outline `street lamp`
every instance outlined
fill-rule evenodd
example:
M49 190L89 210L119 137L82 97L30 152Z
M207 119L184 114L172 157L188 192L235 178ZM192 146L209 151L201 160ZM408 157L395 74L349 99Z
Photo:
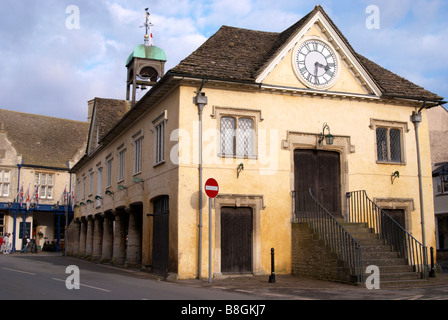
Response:
M208 99L205 93L201 91L207 80L203 79L195 97L193 97L193 103L198 107L199 123L199 166L198 164L199 178L199 231L198 262L198 279L201 279L202 255L202 175L203 171L202 162L202 116L204 107L208 104Z
M423 260L423 264L425 269L424 272L424 276L426 279L426 269L427 263L426 248L425 225L424 212L422 186L422 179L421 162L420 151L419 138L418 129L419 125L422 121L421 111L426 105L426 101L424 101L424 105L416 112L414 110L410 118L411 122L414 124L415 130L415 134L417 154L418 170L419 189L420 209L421 217L422 239L422 244L424 249Z

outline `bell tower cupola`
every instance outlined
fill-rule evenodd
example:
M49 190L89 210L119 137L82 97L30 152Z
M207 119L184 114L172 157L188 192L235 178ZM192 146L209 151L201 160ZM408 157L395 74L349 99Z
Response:
M132 107L135 103L137 90L145 90L149 87L154 86L157 82L164 74L164 65L167 60L165 52L160 48L154 45L152 30L153 25L149 20L150 15L146 7L146 22L140 27L145 27L146 31L144 38L144 43L137 46L129 56L126 62L127 74L127 87L126 100L130 100L132 97Z

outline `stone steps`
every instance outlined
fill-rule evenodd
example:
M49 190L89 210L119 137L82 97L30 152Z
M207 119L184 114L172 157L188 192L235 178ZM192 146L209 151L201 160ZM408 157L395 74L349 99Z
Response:
M392 285L397 286L401 284L424 282L420 277L419 273L415 272L414 267L409 265L406 260L397 252L393 250L392 246L388 245L364 223L350 223L343 221L339 221L345 230L359 243L361 247L364 276L364 281L366 281L372 273L366 273L367 266L377 266L379 271L379 281L382 286ZM300 239L305 247L301 248L301 255L302 259L306 259L306 263L301 264L301 271L305 270L307 274L317 274L323 279L332 277L332 280L336 278L360 285L365 285L365 283L357 283L356 275L351 275L349 270L342 261L338 260L337 256L325 243L324 238L329 237L334 241L343 233L339 232L335 233L329 232L326 234L317 234L311 226L307 225L310 231L305 233L306 227L300 235ZM348 239L345 235L342 242L346 241ZM347 250L341 249L344 252L350 252L347 247ZM304 248L310 250L305 254ZM319 254L315 253L319 250Z
M369 266L377 266L379 270L380 280L381 285L396 285L403 284L415 281L421 281L418 274L413 270L414 268L407 263L406 259L399 257L399 253L394 251L389 245L385 244L382 239L363 223L354 223L342 222L343 227L360 243L362 250L363 267L366 268ZM371 274L365 274L365 280L366 278Z

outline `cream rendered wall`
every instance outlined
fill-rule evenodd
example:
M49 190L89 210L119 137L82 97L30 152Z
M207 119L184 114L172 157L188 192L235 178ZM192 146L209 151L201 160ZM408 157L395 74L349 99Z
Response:
M282 148L282 142L288 141L288 132L300 132L316 136L322 132L323 123L327 123L335 137L348 137L351 149L341 160L342 179L347 191L366 190L369 198L412 199L414 206L408 214L409 232L421 241L421 233L415 137L413 125L410 121L410 114L420 106L390 104L373 96L369 98L355 98L349 94L365 95L369 93L361 83L362 78L355 76L356 71L348 59L342 60L338 51L340 62L339 79L330 90L336 92L348 92L347 96L289 94L285 91L253 90L233 87L205 86L203 90L208 98L208 104L203 111L203 183L210 177L217 179L220 186L220 193L263 195L265 208L260 214L261 236L260 252L263 272L270 273L270 248L274 247L276 255L276 272L289 274L291 257L290 234L291 202L290 193L293 189L293 150ZM197 108L192 101L197 87L181 87L181 112L179 124L183 134L179 147L182 155L179 171L179 206L184 210L178 221L183 229L179 233L179 276L188 278L197 275L197 260L190 260L198 255L198 208L197 203L198 183L197 134L198 121ZM258 137L258 148L257 159L221 158L217 156L219 149L219 120L214 111L217 107L249 110L259 112L262 120L257 123ZM407 128L403 133L405 164L376 164L376 131L371 127L372 119L404 123ZM434 245L434 222L431 216L433 209L431 197L432 186L426 111L423 109L423 122L419 129L423 173L424 203L427 245ZM292 53L291 49L271 71L264 80L263 84L295 88L305 88L293 72ZM204 193L203 213L202 274L207 274L208 244L208 199ZM315 24L303 37L313 36L328 40ZM244 170L237 179L236 168L240 163L244 163ZM400 171L400 177L391 184L391 173ZM213 224L212 242L216 237L215 228ZM213 259L213 270L219 269ZM346 200L341 193L341 202ZM212 221L216 223L214 215Z
M317 135L321 132L323 123L327 121L334 136L349 136L354 152L347 155L347 162L343 164L347 174L347 187L349 191L366 190L369 198L398 198L413 199L415 209L410 212L410 233L421 241L421 233L415 136L414 129L409 117L415 108L385 104L379 101L365 101L354 99L343 99L297 96L266 93L234 92L212 88L206 86L203 90L208 98L208 104L205 108L203 118L204 150L211 150L219 144L219 120L212 117L213 107L240 108L250 110L261 110L263 120L258 123L258 160L218 158L216 148L214 153L204 153L203 166L203 183L210 177L217 179L220 187L220 193L231 194L259 194L264 196L265 209L261 213L261 246L262 264L265 274L270 272L270 248L274 247L276 251L276 271L290 273L290 225L291 209L290 191L292 191L291 179L293 175L292 150L283 150L280 143L287 138L287 131L303 132ZM179 275L195 276L197 265L191 258L197 256L198 212L196 201L198 189L198 167L194 157L197 151L197 107L192 103L195 87L181 87L181 112L180 126L183 130L187 130L180 144L185 156L179 170L179 208L183 208L179 219L179 225L183 227L179 233ZM404 150L405 164L376 164L375 131L370 128L371 119L377 119L406 122L409 130L404 132ZM431 195L432 189L427 125L425 119L419 129L423 173L424 203L427 245L434 245L434 221L430 218L433 211ZM208 243L208 199L204 194L203 227L203 262L202 273L207 275ZM239 163L244 163L244 170L237 179L236 170ZM396 171L400 171L400 177L391 184L391 174ZM215 140L206 138L215 131ZM262 134L267 133L268 139L263 139ZM262 157L263 153L269 157Z
M322 128L317 124L327 122L331 128L332 134L350 136L351 142L355 147L356 152L348 155L349 190L365 189L370 198L409 198L414 200L415 210L406 214L411 214L409 229L410 233L420 240L421 236L421 225L416 144L414 126L410 120L411 111L418 111L421 105L389 105L381 101L375 102L368 102L352 99L347 100L326 98L318 102L307 99L304 103L311 114L300 115L300 117L316 127ZM409 131L404 133L404 153L405 165L376 164L375 130L365 130L370 124L371 119L405 122ZM434 210L431 198L432 182L429 135L428 130L428 115L426 110L422 110L423 121L419 126L420 152L422 167L426 239L428 247L434 245L434 220L432 216ZM342 51L337 51L341 68L339 78L330 91L363 94L369 93L361 85L362 77L355 78L356 71L348 59L341 59L341 53L346 56ZM306 88L298 79L292 70L292 49L263 81L267 84L282 85L293 87ZM329 41L328 37L321 32L321 28L315 24L305 34L303 38L316 37ZM391 174L396 171L400 171L400 178L391 183ZM317 129L308 128L299 131L312 132Z
M108 211L112 211L120 207L128 207L132 204L139 203L143 204L142 237L142 265L151 265L152 235L152 217L146 215L154 212L152 201L159 196L168 194L169 198L170 215L169 219L170 227L170 265L175 272L177 265L177 184L178 174L176 165L170 159L169 151L175 143L170 141L170 133L178 127L178 94L176 89L154 106L144 106L148 109L138 120L125 130L107 146L97 154L77 172L77 181L82 181L84 175L86 179L86 188L88 189L89 172L94 171L93 184L93 192L90 196L86 191L86 198L76 203L79 204L91 199L92 203L75 208L75 218L97 214L103 214ZM155 166L154 148L155 132L152 122L162 115L166 115L165 124L165 161ZM139 137L143 137L142 152L142 172L134 175L134 140ZM123 145L120 150L125 149L125 172L123 180L118 181L118 148ZM107 175L106 158L109 154L112 158L112 181L111 186L107 187ZM101 193L102 200L97 207L95 197L98 193L97 178L99 168L102 168ZM126 186L127 190L118 190L118 185ZM107 189L113 192L113 196L104 194ZM135 177L142 179L143 183L133 181ZM141 130L141 135L136 134Z

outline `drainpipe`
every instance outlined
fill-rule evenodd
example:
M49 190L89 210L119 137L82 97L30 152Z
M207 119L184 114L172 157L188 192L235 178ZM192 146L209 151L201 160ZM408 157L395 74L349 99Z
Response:
M421 217L422 239L422 244L424 248L423 260L424 270L424 276L426 279L426 269L427 263L426 248L425 225L423 198L422 177L421 164L420 151L419 138L418 129L419 125L422 120L421 110L426 107L426 100L424 100L424 104L416 113L414 110L410 118L411 122L413 122L415 129L415 134L417 153L418 170L419 188L420 207Z
M14 211L13 226L13 231L12 248L11 252L15 252L16 246L16 236L17 218L19 202L20 184L20 174L22 166L21 164L17 164L18 170L17 190L16 201L16 206Z
M63 255L66 256L67 256L67 250L66 252L68 241L68 219L69 205L71 198L71 192L72 178L72 174L70 171L69 175L70 179L69 180L69 187L68 194L66 194L65 221L64 240L64 251Z
M202 113L203 109L207 103L207 98L203 92L201 91L205 83L205 79L203 79L200 87L197 93L196 97L193 97L193 103L197 105L198 109L199 121L199 163L198 167L199 179L199 226L198 224L199 230L199 237L198 260L198 279L201 279L202 254L202 168Z

